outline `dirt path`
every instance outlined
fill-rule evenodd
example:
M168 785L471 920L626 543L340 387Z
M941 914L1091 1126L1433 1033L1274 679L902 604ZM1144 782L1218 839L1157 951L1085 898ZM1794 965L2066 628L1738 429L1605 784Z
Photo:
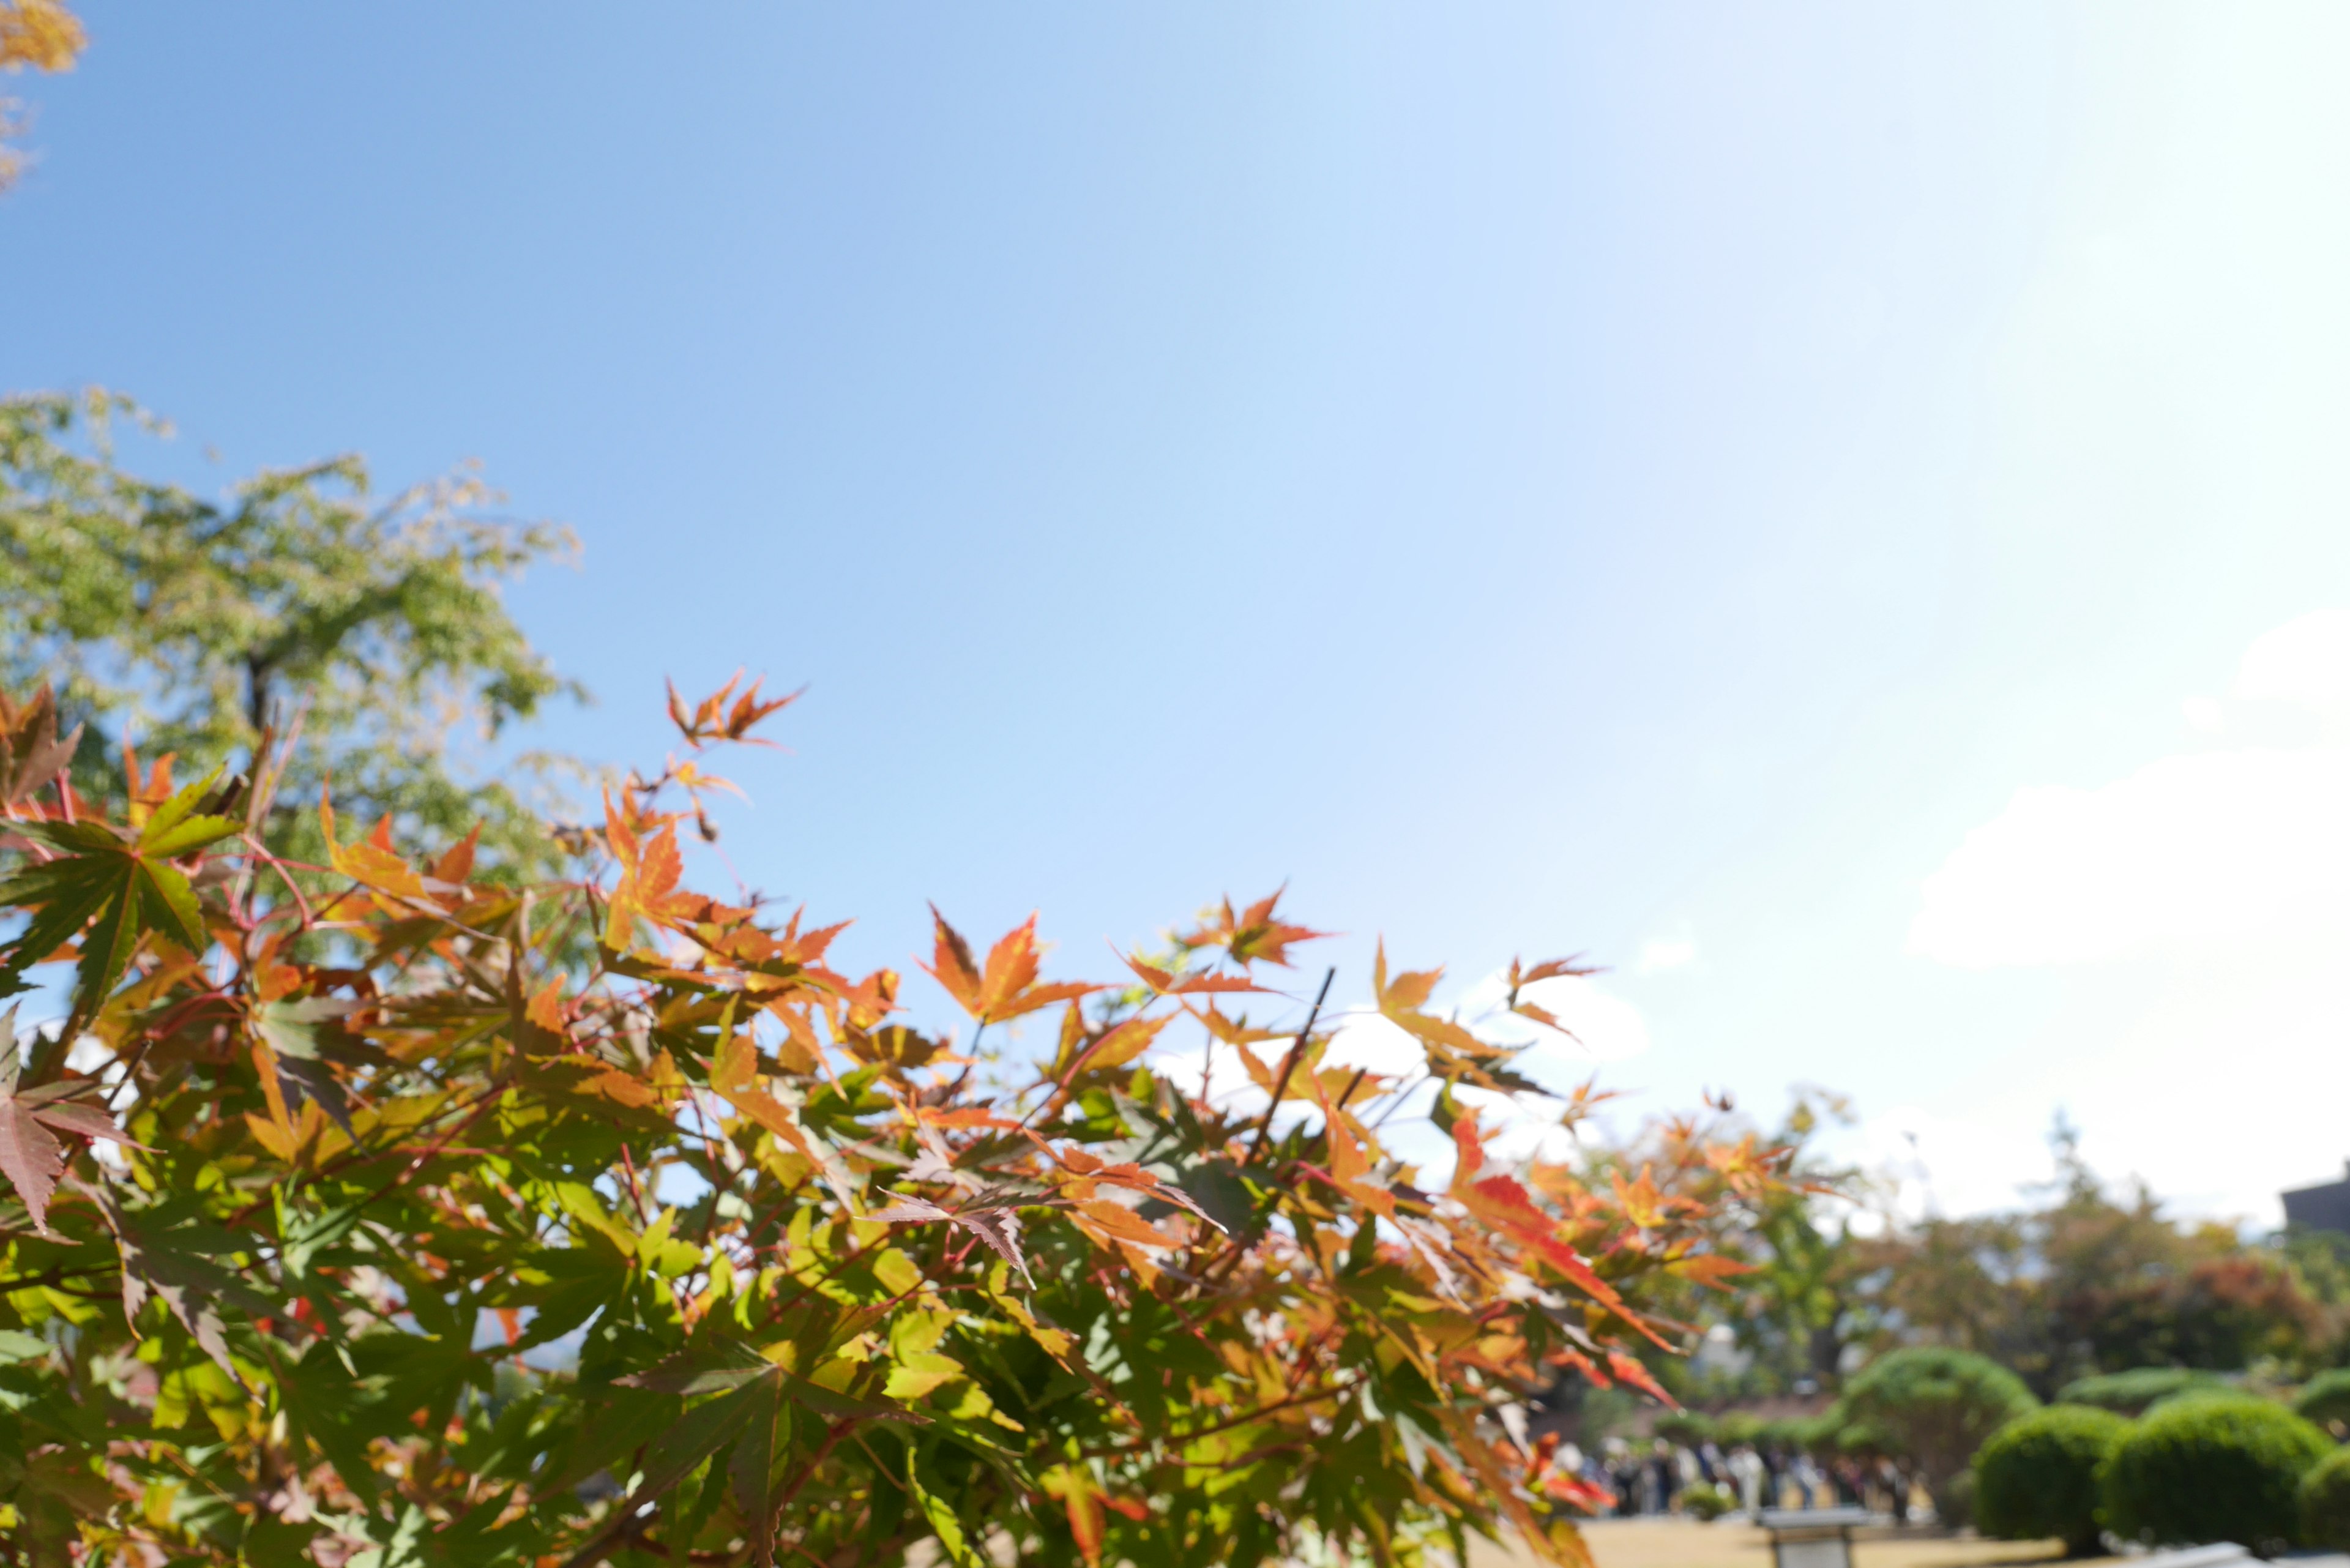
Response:
M1599 1568L1773 1568L1766 1532L1743 1524L1706 1524L1673 1519L1594 1521L1583 1527ZM2061 1557L2060 1543L1997 1542L1970 1539L1857 1541L1854 1547L1854 1568L1991 1568L1995 1565L2054 1563ZM1520 1568L1535 1561L1521 1553L1500 1552L1489 1546L1471 1551L1471 1568Z

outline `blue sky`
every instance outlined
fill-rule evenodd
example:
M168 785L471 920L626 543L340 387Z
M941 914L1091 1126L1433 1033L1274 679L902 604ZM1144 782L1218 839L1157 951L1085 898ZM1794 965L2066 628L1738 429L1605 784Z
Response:
M1041 909L1066 967L1085 972L1213 896L1290 888L1359 1001L1373 937L1469 984L1509 959L1583 950L1613 970L1570 998L1609 1077L1661 1111L1720 1086L1772 1113L1795 1081L1853 1094L1861 1149L1908 1165L1909 1205L1996 1205L2045 1168L2039 1138L2062 1104L2108 1170L2143 1172L2189 1209L2272 1219L2277 1184L2323 1177L2349 1150L2319 1106L2350 1088L2339 891L2350 860L2321 804L2342 760L2350 660L2325 614L2350 603L2340 417L2350 403L2350 113L2334 105L2345 23L2322 8L1478 5L806 7L144 7L93 1L91 52L70 78L26 81L41 162L0 208L0 386L115 385L178 422L171 467L201 482L357 448L397 483L477 457L519 510L574 524L587 554L513 597L530 634L602 700L531 739L622 763L661 752L660 679L707 688L741 665L810 692L780 729L792 752L748 762L724 848L749 882L859 919L848 957L905 965L934 898L976 936Z

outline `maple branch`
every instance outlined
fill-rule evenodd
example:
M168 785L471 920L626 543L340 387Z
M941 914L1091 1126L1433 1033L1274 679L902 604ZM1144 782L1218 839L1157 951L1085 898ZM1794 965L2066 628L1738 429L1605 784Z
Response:
M1212 1436L1284 1410L1326 1402L1353 1391L1353 1384L1308 1395L1286 1398L1204 1427L1168 1435L1159 1440L1170 1444L1180 1444ZM1082 1451L1083 1458L1114 1457L1134 1452L1149 1445L1148 1441L1088 1449Z
M265 862L274 869L294 898L301 930L313 929L316 919L306 897L291 876L285 862L261 846L257 840L248 840L254 854Z
M615 1521L565 1562L562 1568L590 1568L609 1555L627 1535L649 1522L643 1511L655 1499L647 1498L623 1507ZM853 1429L861 1417L848 1417L831 1424L825 1439L789 1485L771 1506L770 1521L797 1496L840 1440Z
M445 1131L437 1142L421 1149L396 1176L360 1201L371 1206L399 1187L432 1158L450 1151L450 1145L494 1106L508 1086L502 1081L494 1084L468 1106L452 1106L436 1113L431 1120L463 1110L469 1112L464 1120ZM370 1150L354 1147L338 1158L304 1174L297 1186L307 1186L325 1177L378 1159L396 1157L401 1149L397 1145ZM274 1200L266 1196L249 1203L224 1222L232 1227L239 1226Z
M640 1225L650 1225L651 1217L646 1207L644 1196L633 1162L629 1146L624 1139L619 1147L629 1191Z
M1370 1127L1374 1132L1380 1128L1422 1084L1430 1081L1430 1075L1424 1072L1400 1088L1388 1091L1388 1103Z
M687 1097L702 1137L702 1155L712 1189L700 1229L698 1244L707 1249L717 1220L720 1196L731 1191L737 1179L736 1173L726 1170L714 1150L714 1137L702 1095L692 1094Z
M1335 977L1335 965L1327 969L1305 1024L1284 1056L1271 1099L1260 1122L1244 1164L1253 1164L1263 1147L1273 1118L1292 1076L1298 1059L1305 1047Z
M859 1417L845 1417L828 1426L826 1438L804 1467L775 1501L769 1517L770 1522L794 1501L843 1438L849 1435L863 1418Z
M1296 1036L1284 1057L1269 1103L1256 1127L1252 1144L1242 1165L1253 1165L1263 1150L1272 1121L1301 1055L1309 1040L1335 978L1335 965L1326 971L1305 1026ZM1217 1282L1219 1273L1228 1277L1252 1248L1246 1237L1235 1235L1226 1251L1209 1267L1197 1282L1201 1291Z
M0 1294L37 1288L57 1288L66 1280L110 1272L120 1267L117 1262L109 1262L69 1268L61 1264L53 1266L38 1274L0 1279Z
M143 1031L139 1043L127 1057L119 1057L124 1068L120 1081L107 1092L103 1102L109 1115L116 1114L118 1097L127 1090L135 1088L137 1070L155 1041L174 1033L200 1008L210 1003L220 1003L234 1014L235 1001L222 991L213 990L201 992L172 1012L164 1021Z
M614 1521L564 1563L563 1568L588 1568L603 1560L629 1533L641 1529L647 1521L641 1515L654 1500L645 1499L624 1504Z
M799 1282L801 1288L795 1294L782 1301L770 1309L769 1322L779 1321L783 1314L808 1296L842 1269L860 1259L876 1245L886 1244L886 1238L876 1238L875 1242L856 1248L839 1257L821 1271L814 1280Z

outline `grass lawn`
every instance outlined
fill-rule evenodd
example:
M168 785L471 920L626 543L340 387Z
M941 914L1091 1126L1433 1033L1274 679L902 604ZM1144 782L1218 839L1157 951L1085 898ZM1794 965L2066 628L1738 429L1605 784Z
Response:
M1674 1519L1598 1521L1583 1526L1598 1568L1773 1568L1767 1532L1742 1523L1706 1524ZM2062 1543L1922 1538L1855 1542L1853 1568L1988 1568L1991 1565L2054 1563L2062 1557ZM1472 1546L1470 1568L1518 1568L1535 1560L1522 1553Z

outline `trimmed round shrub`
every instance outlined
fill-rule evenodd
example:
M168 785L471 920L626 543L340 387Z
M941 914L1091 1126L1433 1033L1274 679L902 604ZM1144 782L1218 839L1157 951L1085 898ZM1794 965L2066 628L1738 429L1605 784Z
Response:
M1683 1489L1679 1499L1681 1510L1700 1521L1711 1521L1739 1508L1739 1498L1728 1488L1718 1484L1700 1481Z
M2323 1431L2280 1406L2249 1397L2199 1397L2177 1401L2149 1413L2117 1445L2104 1469L2101 1489L2107 1524L2123 1537L2155 1543L2213 1543L2230 1541L2266 1557L2292 1544L2301 1533L2300 1486L2304 1474L2334 1448Z
M2350 1422L2350 1369L2334 1369L2321 1374L2303 1388L2293 1403L2295 1413L2323 1427L2336 1422Z
M1839 1402L1846 1422L1866 1426L1888 1453L1910 1458L1918 1466L1942 1521L1956 1525L1968 1510L1972 1483L1969 1463L1981 1442L2007 1422L2038 1407L2038 1402L2016 1375L1987 1358L1971 1353L1939 1347L1908 1347L1880 1355L1849 1381ZM1970 1478L1964 1489L1953 1486L1962 1475Z
M2303 1540L2311 1545L2350 1551L2350 1449L2336 1448L2304 1472L2300 1488L2301 1516Z
M2175 1367L2141 1367L2119 1373L2084 1377L2064 1386L2057 1395L2059 1403L2098 1407L2133 1417L2143 1413L2155 1403L2195 1388L2224 1388L2228 1386L2216 1375L2209 1371Z
M2007 1540L2062 1539L2070 1556L2090 1556L2099 1551L2101 1514L2098 1472L2131 1427L2126 1417L2088 1406L2058 1405L2022 1416L1997 1430L1974 1455L1975 1522L1983 1534Z
M2282 1402L2253 1389L2225 1384L2191 1384L2160 1398L2148 1407L2144 1414L2168 1410L2188 1403L2201 1401L2247 1401L2285 1407Z
M1935 1493L1936 1518L1938 1522L1953 1530L1966 1530L1975 1524L1976 1479L1971 1469L1960 1470Z

